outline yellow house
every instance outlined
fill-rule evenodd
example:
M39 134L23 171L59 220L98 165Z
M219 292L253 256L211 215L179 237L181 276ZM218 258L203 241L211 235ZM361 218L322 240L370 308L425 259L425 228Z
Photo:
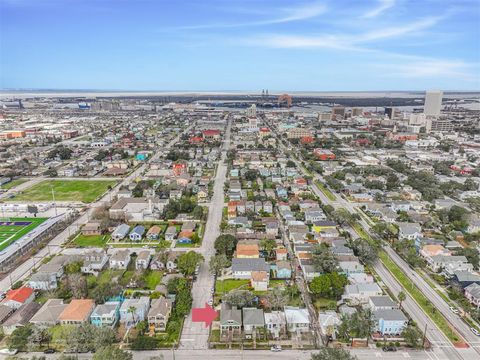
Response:
M315 221L314 223L313 221L312 230L314 232L319 233L324 230L329 229L336 228L337 224L335 222L331 221Z

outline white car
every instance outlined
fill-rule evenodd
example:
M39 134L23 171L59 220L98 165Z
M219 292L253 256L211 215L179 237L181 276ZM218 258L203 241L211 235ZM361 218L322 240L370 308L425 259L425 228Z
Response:
M273 352L278 352L282 351L282 347L279 345L276 345L272 346L270 350Z
M458 314L459 312L460 311L456 308L452 306L450 306L450 309L453 313Z
M13 349L11 350L7 348L2 348L4 349L0 349L0 354L3 355L14 355L18 353L18 350L17 349Z
M208 301L208 305L212 306L213 304L213 299L211 299Z
M480 332L475 328L471 327L470 329L472 332L473 333L477 336L480 336Z

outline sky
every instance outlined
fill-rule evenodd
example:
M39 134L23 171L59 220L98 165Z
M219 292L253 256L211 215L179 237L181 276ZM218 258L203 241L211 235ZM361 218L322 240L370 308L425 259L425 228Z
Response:
M322 0L316 1L248 0L0 0L0 89L87 89L110 90L223 91L234 90L260 92L262 88L273 91L363 91L439 89L448 90L480 90L480 0Z

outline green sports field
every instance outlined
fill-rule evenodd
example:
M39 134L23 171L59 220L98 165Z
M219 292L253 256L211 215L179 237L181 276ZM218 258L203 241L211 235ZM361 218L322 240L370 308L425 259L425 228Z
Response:
M34 229L42 223L48 219L46 218L0 218L0 251L3 250L14 242Z
M23 191L15 197L6 201L52 201L52 187L53 189L56 202L57 201L80 201L86 203L92 202L107 191L110 186L115 186L116 182L115 180L45 180Z

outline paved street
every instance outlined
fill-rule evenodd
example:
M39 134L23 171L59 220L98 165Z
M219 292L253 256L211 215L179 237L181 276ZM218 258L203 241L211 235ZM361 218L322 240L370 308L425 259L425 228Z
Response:
M224 204L224 185L226 178L227 167L225 163L226 155L230 145L230 140L231 120L229 120L224 138L223 146L220 159L218 163L214 185L214 192L209 210L204 236L200 250L206 260L202 265L196 280L193 285L192 293L193 299L193 308L202 308L212 297L211 290L214 286L214 278L209 272L208 266L210 258L215 254L214 245L214 241L220 234L220 227ZM191 312L185 320L181 335L180 346L181 349L208 349L209 328L205 328L204 323L196 323L192 322Z
M317 352L315 351L285 350L281 352L274 353L268 350L192 350L181 349L173 351L174 350L141 351L133 352L135 360L148 360L152 357L162 355L164 360L190 360L201 359L222 360L226 359L243 360L269 360L273 358L277 359L294 360L309 360L312 353ZM398 360L412 359L413 360L450 360L450 358L437 354L431 351L408 351L384 352L380 349L354 349L351 353L357 356L359 360L371 360L375 359ZM92 354L78 354L78 359L92 359ZM59 354L45 356L48 359L57 359ZM27 356L35 355L39 356L44 354L38 353L31 353Z
M81 226L88 222L96 207L98 207L109 201L115 197L121 185L127 185L146 170L147 164L143 164L137 169L95 203L88 205L87 210L66 229L50 241L49 244L42 249L31 258L27 260L10 272L9 276L0 281L0 291L7 291L14 282L21 280L23 280L29 276L34 268L46 257L53 254L57 254L63 251L62 245L67 241L69 237L77 232ZM180 134L172 140L165 148L169 148L179 141L181 134ZM148 160L151 161L158 159L160 153L157 153ZM187 132L194 126L193 124L183 131Z

